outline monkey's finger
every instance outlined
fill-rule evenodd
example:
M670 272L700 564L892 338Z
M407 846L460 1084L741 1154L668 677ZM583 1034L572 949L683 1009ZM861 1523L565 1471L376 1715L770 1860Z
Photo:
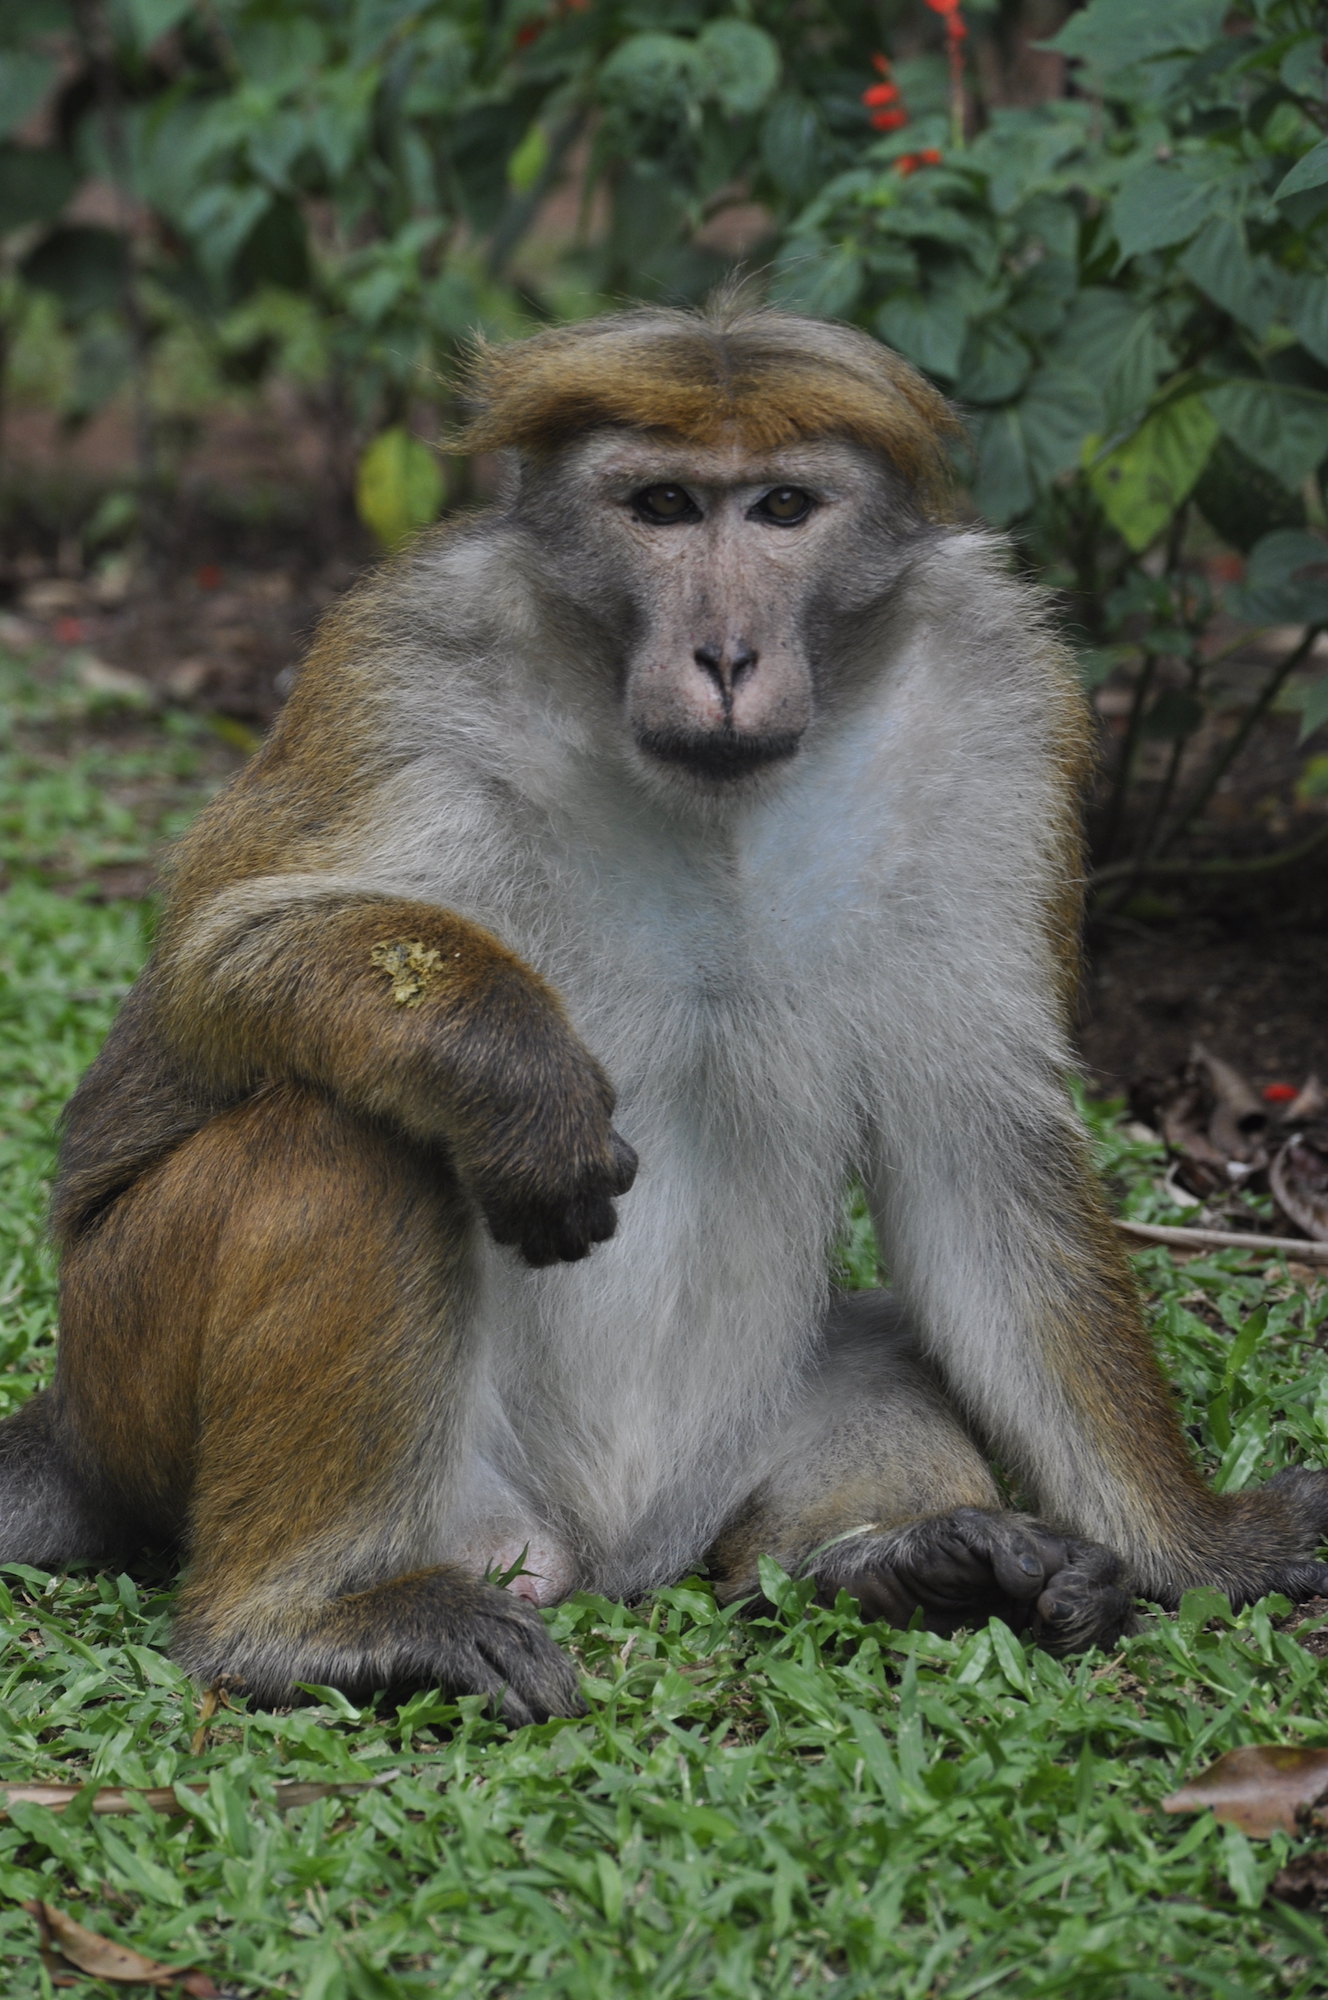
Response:
M636 1150L615 1129L609 1134L614 1161L614 1168L610 1191L615 1195L625 1194L632 1186L636 1177L639 1162Z

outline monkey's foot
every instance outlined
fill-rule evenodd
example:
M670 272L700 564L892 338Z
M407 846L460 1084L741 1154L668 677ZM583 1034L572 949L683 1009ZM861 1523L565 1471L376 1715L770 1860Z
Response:
M1096 1645L1110 1647L1130 1625L1132 1599L1119 1583L1120 1562L1106 1547L1058 1533L1029 1516L964 1507L947 1514L926 1517L896 1530L839 1544L812 1565L822 1601L832 1603L840 1588L859 1599L863 1613L904 1627L921 1607L927 1629L945 1634L999 1617L1016 1631L1027 1630L1052 1653L1071 1653Z
M1328 1470L1299 1466L1281 1470L1263 1486L1211 1498L1215 1519L1203 1545L1202 1565L1189 1550L1172 1564L1161 1558L1153 1575L1143 1563L1142 1593L1172 1608L1186 1589L1202 1585L1223 1589L1236 1609L1274 1591L1297 1601L1328 1594L1328 1565L1316 1559L1319 1548L1328 1538Z
M320 1608L293 1607L275 1627L270 1614L246 1632L240 1619L225 1634L210 1629L206 1603L197 1611L186 1602L176 1627L172 1652L183 1666L207 1685L226 1675L261 1705L284 1704L301 1684L330 1685L361 1701L382 1688L396 1693L438 1686L449 1696L480 1694L512 1726L585 1713L575 1665L550 1636L536 1607L493 1584L441 1569L419 1573L338 1599Z

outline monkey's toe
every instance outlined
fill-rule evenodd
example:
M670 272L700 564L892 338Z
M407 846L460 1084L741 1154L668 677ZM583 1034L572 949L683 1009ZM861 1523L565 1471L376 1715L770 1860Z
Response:
M1111 1551L1100 1545L1069 1539L1066 1565L1051 1576L1038 1598L1029 1627L1037 1642L1055 1654L1071 1654L1096 1645L1109 1650L1134 1625L1133 1598L1120 1582L1120 1563Z
M1050 1651L1066 1653L1114 1643L1130 1622L1132 1598L1119 1584L1120 1562L1107 1548L1062 1535L1030 1517L994 1510L963 1508L908 1524L866 1547L848 1543L832 1567L817 1566L824 1598L840 1587L858 1598L864 1616L879 1616L903 1626L920 1607L927 1629L946 1635L999 1617L1017 1631L1029 1631Z

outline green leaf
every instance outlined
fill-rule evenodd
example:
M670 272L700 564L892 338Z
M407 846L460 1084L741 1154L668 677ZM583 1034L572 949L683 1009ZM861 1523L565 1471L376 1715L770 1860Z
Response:
M1288 301L1288 282L1283 272L1266 256L1251 256L1241 229L1229 219L1212 218L1179 259L1179 268L1215 303L1261 340Z
M1328 395L1256 378L1240 378L1206 391L1205 401L1225 433L1256 462L1279 479L1291 491L1296 491L1307 474L1315 470L1328 454Z
M213 281L222 282L226 279L237 256L271 204L274 197L269 189L261 186L238 187L221 184L208 186L189 203L182 218L183 226L193 242L200 263Z
M195 0L127 0L127 10L141 49L148 49L190 12Z
M1133 0L1090 0L1090 4L1073 16L1053 39L1041 45L1064 55L1084 59L1108 75L1156 56L1179 50L1199 52L1219 36L1227 10L1226 0Z
M805 202L815 188L825 143L823 128L816 104L794 91L785 89L771 104L762 125L760 147L762 163L781 193L794 202Z
M1029 464L1026 444L1017 408L1007 408L993 413L982 425L979 446L979 464L972 497L977 510L996 526L1003 526L1030 509L1036 496Z
M1190 176L1177 166L1150 163L1125 181L1112 205L1109 220L1123 259L1183 242L1195 233L1224 198L1223 182Z
M968 316L957 293L935 287L924 297L902 293L884 303L877 315L875 324L879 337L929 373L951 379L958 375L968 328Z
M1301 273L1284 281L1287 289L1289 321L1304 347L1318 360L1328 366L1328 277L1321 273Z
M1303 742L1328 722L1328 673L1316 681L1293 691L1296 706L1300 709L1301 719L1298 741ZM1328 759L1315 759L1298 785L1296 795L1299 802L1328 794ZM1324 765L1324 783L1316 786L1311 775L1313 764Z
M59 66L54 58L19 49L5 53L0 59L0 138L7 137L26 122L41 106L58 78Z
M599 72L601 94L608 100L622 105L629 112L650 116L677 114L698 83L699 62L696 43L677 36L645 31L629 37L612 53Z
M862 287L862 260L853 244L801 246L795 240L781 256L771 286L772 302L796 311L830 318L845 316L856 302Z
M1227 607L1238 617L1252 624L1273 625L1328 623L1328 542L1304 530L1279 530L1263 537L1250 552L1243 585L1227 593Z
M1291 196L1328 187L1328 138L1321 140L1292 167L1275 189L1273 198L1280 203Z
M739 19L723 19L711 22L698 37L696 46L701 86L731 116L751 115L763 108L779 84L782 64L778 46L763 29Z
M1090 438L1085 448L1089 482L1108 517L1136 553L1144 550L1161 533L1198 480L1219 434L1218 423L1197 394L1167 405L1146 419L1133 436L1100 461L1091 464L1094 442Z
M1182 1596L1177 1616L1177 1622L1181 1636L1191 1646L1206 1626L1215 1620L1220 1620L1228 1625L1232 1623L1231 1601L1227 1594L1212 1587L1204 1586L1185 1591Z
M542 125L537 120L530 127L521 143L508 160L508 183L516 194L526 194L538 183L548 164L550 153L548 137Z
M1031 373L1032 359L1028 347L1013 331L997 319L980 323L971 329L964 346L959 372L958 393L965 401L978 404L1006 402L1018 394Z
M391 550L408 540L416 531L436 517L445 495L445 478L437 453L398 425L381 432L360 458L356 482L356 505L361 518L383 545Z
M35 148L0 145L0 236L33 222L53 220L71 197L79 183L77 170L67 156L54 148Z

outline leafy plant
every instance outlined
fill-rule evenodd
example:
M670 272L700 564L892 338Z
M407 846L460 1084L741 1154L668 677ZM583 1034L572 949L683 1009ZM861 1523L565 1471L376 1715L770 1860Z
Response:
M914 359L966 409L973 446L964 471L979 511L1017 532L1024 559L1061 591L1090 682L1115 673L1134 695L1097 837L1098 884L1118 898L1143 877L1191 868L1179 855L1242 748L1273 706L1299 706L1305 738L1328 722L1328 678L1311 673L1314 635L1328 622L1322 471L1328 452L1328 80L1316 0L1091 0L1055 37L1073 94L1015 109L982 97L1017 6L988 0L744 0L505 0L13 0L0 24L0 323L38 294L57 303L76 351L66 408L75 418L134 384L144 486L158 477L154 358L184 324L207 345L219 378L250 383L276 371L298 380L325 425L333 481L392 544L440 503L425 461L451 414L456 346L477 328L502 335L628 297L698 298L732 261L713 234L729 209L765 219L757 249L775 299L859 322ZM92 177L114 192L118 224L74 222L63 213L69 192ZM1238 655L1257 630L1297 628L1252 689ZM581 218L548 243L531 229L562 185L577 189ZM1141 750L1164 745L1163 770L1147 792L1138 785ZM1293 803L1316 812L1321 783L1311 762Z
M1271 704L1293 685L1307 735L1328 717L1328 678L1293 682L1328 615L1328 561L1321 482L1328 446L1328 102L1321 13L1309 0L1257 0L1233 14L1223 0L1151 8L1131 0L1091 0L1050 45L1073 62L1077 95L1026 109L995 109L972 142L957 145L934 77L896 75L919 115L866 147L859 163L830 181L786 230L774 291L791 304L858 318L953 392L970 413L972 499L988 520L1017 526L1032 562L1064 591L1093 680L1127 663L1135 695L1100 840L1100 882L1167 871L1176 842L1197 823L1221 779ZM1187 773L1185 752L1225 689L1212 637L1218 618L1246 627L1220 660L1250 641L1250 627L1300 627L1203 771ZM1147 736L1170 744L1170 756L1127 859L1116 857L1137 750ZM1241 580L1217 589L1195 556L1202 527L1248 558Z

